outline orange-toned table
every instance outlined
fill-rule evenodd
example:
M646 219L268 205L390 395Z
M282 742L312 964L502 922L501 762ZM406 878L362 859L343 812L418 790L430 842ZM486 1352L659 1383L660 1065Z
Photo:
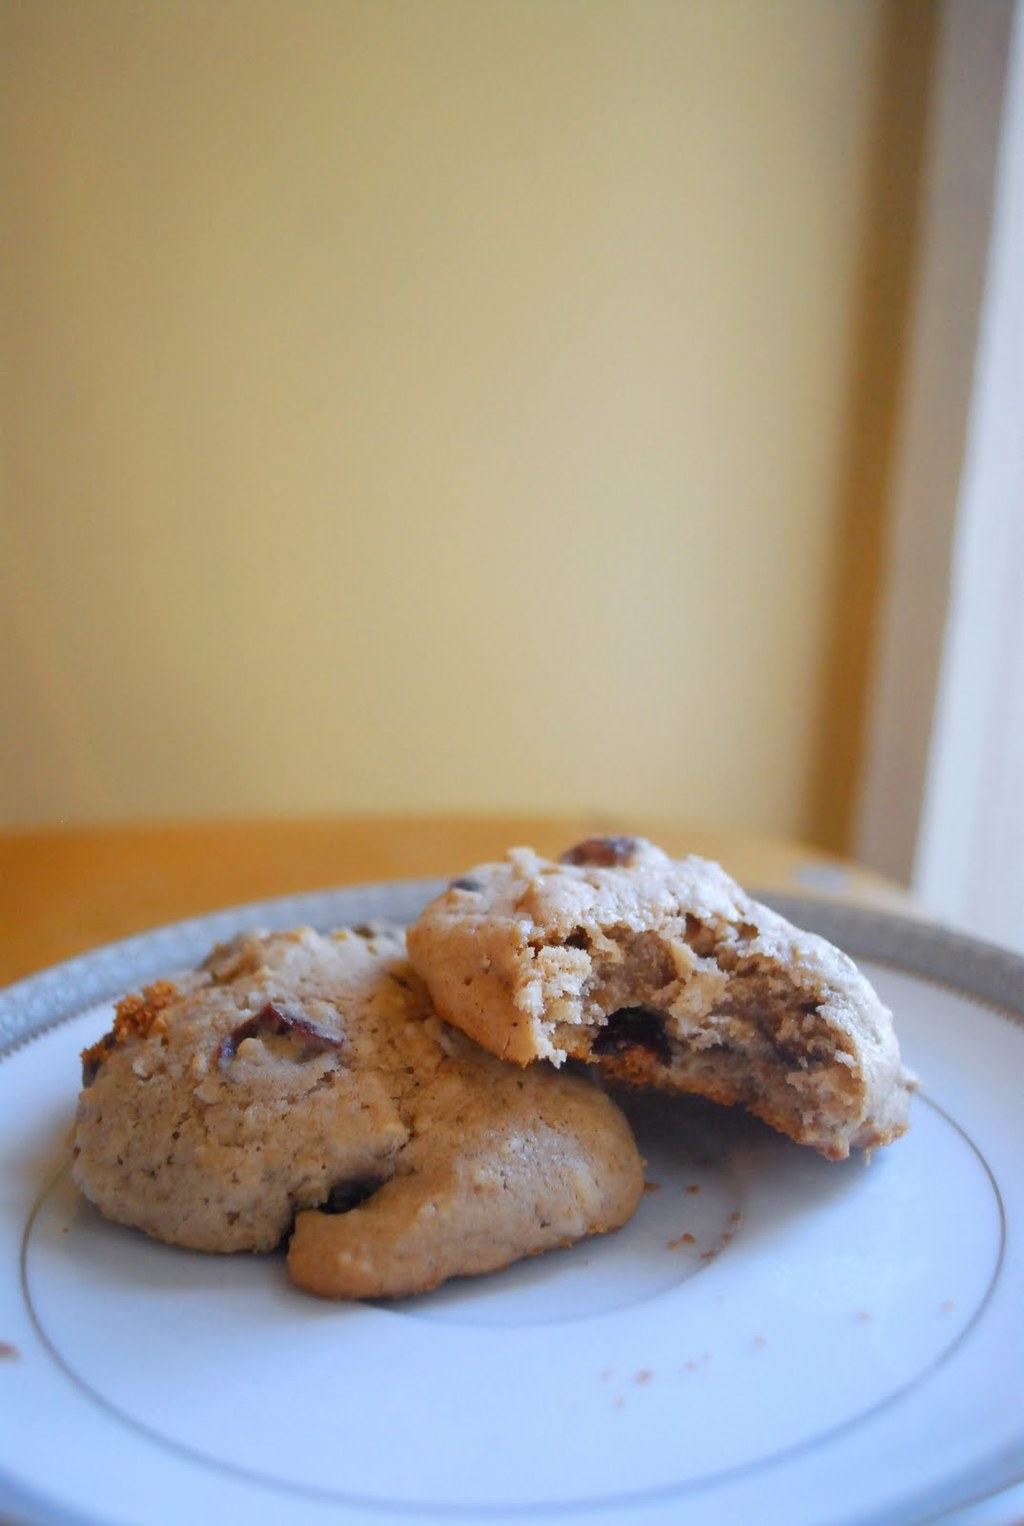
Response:
M551 855L583 836L614 830L645 833L674 853L695 852L718 859L748 887L822 893L906 910L908 901L895 885L857 866L829 858L811 847L737 831L698 829L658 820L611 821L583 815L575 817L340 817L318 820L259 819L200 823L7 831L0 834L0 986L94 946L164 923L236 903L344 884L451 874L502 853L508 845L528 843Z

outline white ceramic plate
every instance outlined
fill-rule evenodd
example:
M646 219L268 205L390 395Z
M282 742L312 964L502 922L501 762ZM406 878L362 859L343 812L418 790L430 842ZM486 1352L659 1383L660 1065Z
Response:
M1024 1477L1024 960L952 934L882 914L774 897L779 910L841 943L860 960L895 1013L905 1056L922 1078L909 1135L872 1161L831 1165L752 1123L697 1103L644 1100L628 1104L655 1187L621 1233L399 1304L331 1305L292 1290L279 1257L210 1258L166 1248L104 1222L69 1187L66 1138L78 1087L78 1050L106 1028L111 997L188 964L240 926L333 925L374 917L407 920L437 887L415 883L333 892L222 912L97 951L0 993L0 1146L6 1167L0 1221L0 1512L7 1519L149 1523L493 1520L867 1522L928 1520Z

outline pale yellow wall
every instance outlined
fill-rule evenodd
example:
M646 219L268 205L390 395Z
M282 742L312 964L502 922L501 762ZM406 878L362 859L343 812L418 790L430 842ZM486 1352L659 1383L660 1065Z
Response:
M28 0L4 4L4 136L12 179L3 215L13 242L6 297L4 549L1 815L22 821L258 811L592 806L805 832L838 549L839 485L882 4L817 0L158 0Z

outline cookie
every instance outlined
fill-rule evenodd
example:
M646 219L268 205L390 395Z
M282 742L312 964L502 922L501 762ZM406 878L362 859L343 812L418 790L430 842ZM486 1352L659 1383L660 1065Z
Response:
M407 959L401 934L367 929L322 935L307 929L265 936L247 935L217 949L200 970L179 983L159 983L119 1003L113 1029L83 1054L83 1085L75 1124L73 1177L80 1190L108 1217L176 1245L209 1252L269 1251L290 1235L288 1270L298 1285L325 1296L357 1298L420 1293L453 1276L492 1271L517 1259L619 1226L631 1215L642 1192L642 1165L626 1121L614 1103L585 1077L507 1066L440 1022Z
M577 845L555 864L524 848L511 850L504 861L474 869L431 903L408 934L409 951L439 1013L497 1055L524 1065L535 1060L583 1059L616 1081L695 1093L725 1104L739 1104L785 1134L833 1159L888 1143L905 1131L913 1081L902 1065L890 1013L847 956L817 936L801 931L747 896L717 864L694 857L674 861L642 838L599 838Z

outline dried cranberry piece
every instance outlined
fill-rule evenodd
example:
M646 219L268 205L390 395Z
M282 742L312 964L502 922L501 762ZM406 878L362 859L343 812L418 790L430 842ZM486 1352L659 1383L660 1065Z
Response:
M634 861L640 847L640 840L634 836L621 836L592 837L573 845L561 855L561 863L591 867L621 867L630 865Z
M326 1033L304 1017L293 1014L271 1003L267 1003L259 1012L244 1021L222 1040L218 1052L218 1065L224 1069L234 1058L238 1048L245 1039L273 1036L294 1037L303 1041L298 1058L307 1059L331 1049L342 1049L345 1041L340 1037Z

